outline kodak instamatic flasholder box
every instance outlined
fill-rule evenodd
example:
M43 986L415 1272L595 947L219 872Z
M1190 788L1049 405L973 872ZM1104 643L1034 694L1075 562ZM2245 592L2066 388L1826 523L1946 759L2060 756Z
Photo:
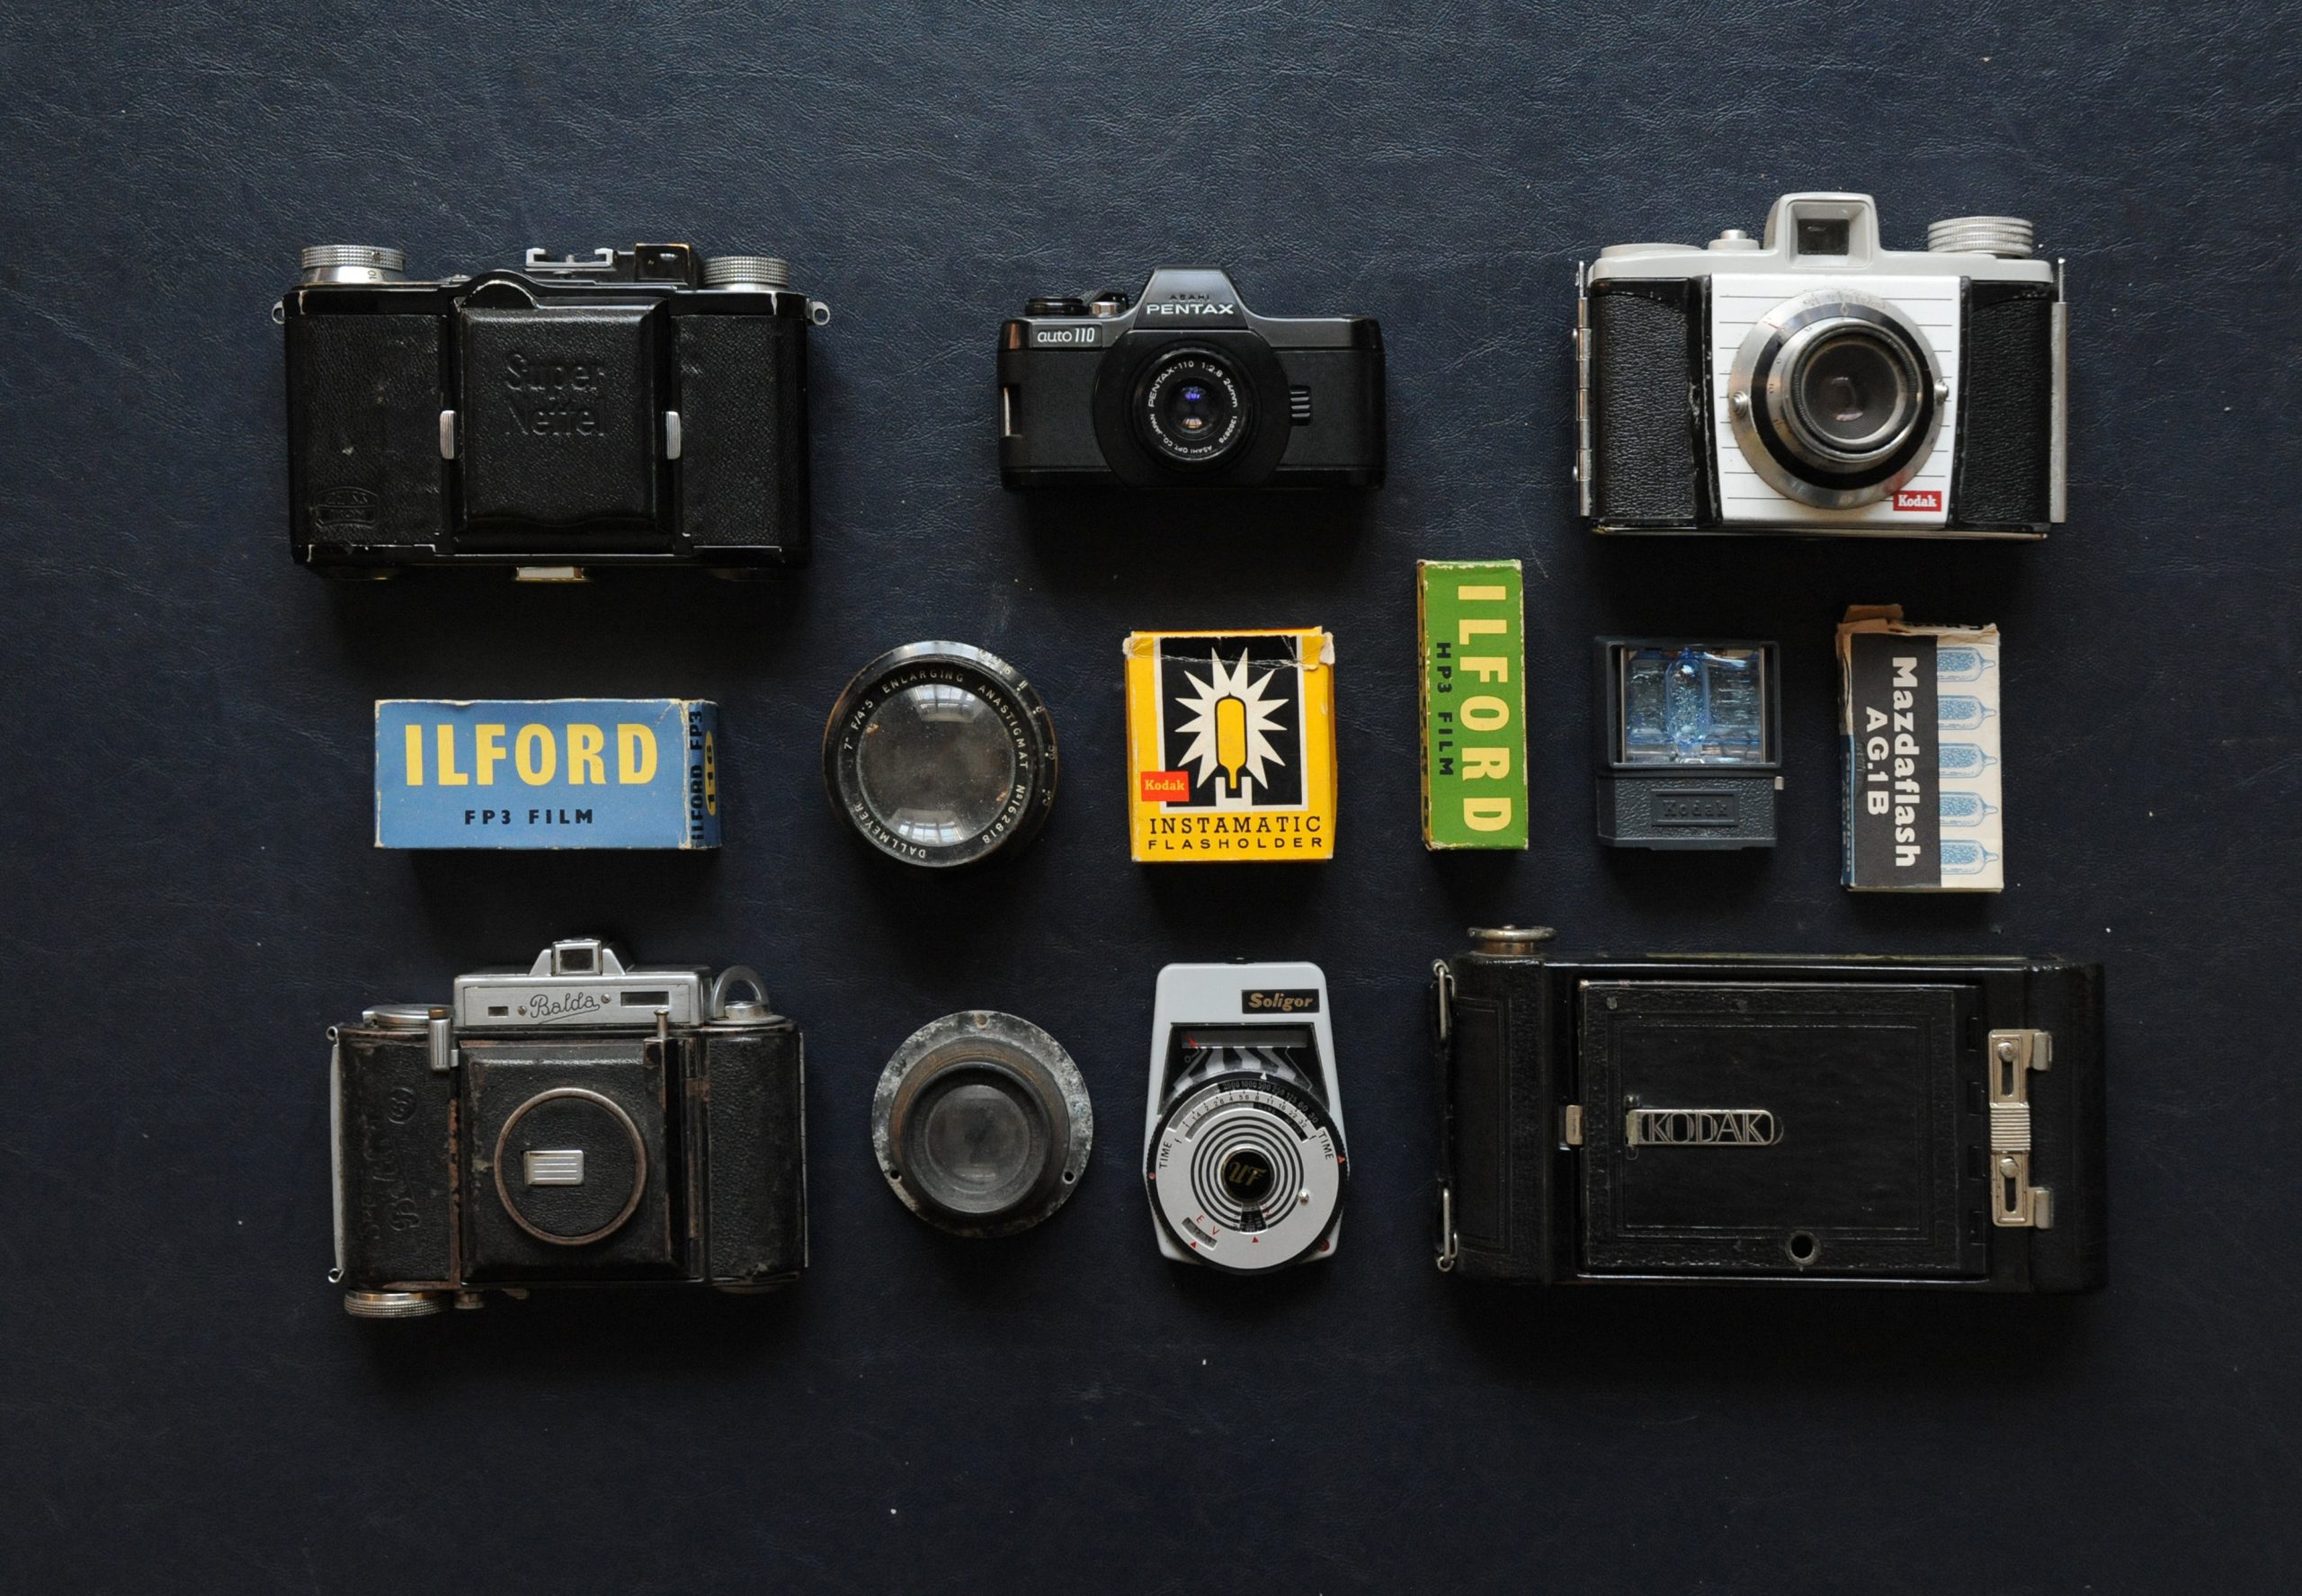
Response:
M382 848L432 849L691 849L718 847L722 838L716 783L716 705L701 700L379 700L376 706L376 844Z
M1129 757L1129 792L1132 858L1142 862L1310 861L1333 857L1336 797L1333 638L1321 629L1130 634L1125 647Z
M1898 607L1851 609L1837 632L1846 782L1842 883L1856 890L1998 891L2003 889L2000 638L1995 627L1929 627L1905 624Z
M1417 600L1421 658L1423 838L1430 850L1527 848L1528 843L1522 581L1519 561L1418 561Z

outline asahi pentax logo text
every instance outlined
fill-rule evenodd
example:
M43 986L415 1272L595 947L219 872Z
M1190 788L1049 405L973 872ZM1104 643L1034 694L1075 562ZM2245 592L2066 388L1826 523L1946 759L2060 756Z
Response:
M1157 317L1209 317L1230 316L1237 313L1236 302L1176 300L1147 303L1141 307L1143 315Z
M1631 1108L1626 1116L1626 1140L1628 1146L1767 1146L1780 1141L1780 1127L1772 1111L1762 1109L1721 1109Z

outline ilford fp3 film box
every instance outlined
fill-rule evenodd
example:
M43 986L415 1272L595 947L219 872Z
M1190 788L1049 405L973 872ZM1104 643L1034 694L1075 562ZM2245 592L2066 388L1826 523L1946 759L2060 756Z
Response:
M1994 627L1917 626L1904 623L1899 607L1851 608L1837 632L1845 771L1842 885L1857 890L1999 891L2003 887L2003 850L2000 635Z
M705 700L582 699L539 700L379 700L375 711L376 846L406 849L703 849L720 845L714 704Z

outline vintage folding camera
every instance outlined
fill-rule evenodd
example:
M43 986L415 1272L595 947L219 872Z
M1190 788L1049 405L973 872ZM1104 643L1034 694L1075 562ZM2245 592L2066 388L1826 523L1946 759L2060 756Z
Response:
M1384 358L1379 323L1364 317L1271 317L1248 310L1227 274L1218 270L1162 267L1153 273L1138 299L1111 290L1087 297L1033 297L1022 317L1004 324L998 358L1003 482L1009 488L1078 486L1215 489L1375 487L1385 471Z
M772 1013L759 979L748 969L630 966L613 945L589 939L556 941L526 970L488 970L456 978L451 1005L387 1004L331 1031L336 1269L348 1312L364 1318L402 1318L479 1305L486 1289L521 1297L535 1286L707 1285L738 1293L789 1283L807 1262L802 1037L792 1021Z
M1552 1284L1621 1281L1894 1286L1971 1291L2077 1292L2101 1288L2107 1268L2101 968L2055 958L1682 957L1551 958L1547 930L1473 931L1471 950L1434 966L1434 1010L1443 1099L1438 1265L1463 1278Z
M2031 224L2009 217L1962 217L1933 223L1925 252L1883 249L1873 200L1859 193L1789 193L1774 203L1760 242L1730 228L1703 247L1654 243L1607 246L1588 271L1579 308L1577 469L1583 512L1602 531L1855 533L1971 537L2039 537L2065 518L2065 314L2061 264L2031 258Z
M1164 1257L1236 1273L1257 1273L1334 1254L1349 1175L1325 985L1320 967L1307 963L1169 965L1161 971L1156 985L1146 1129L1146 1174L1157 1242Z
M333 575L381 576L415 566L505 566L533 580L572 580L600 566L698 566L736 577L806 559L810 544L807 351L808 327L829 319L824 305L792 289L784 262L749 254L698 259L687 245L645 245L562 258L531 248L520 267L427 281L407 281L400 250L332 245L303 250L301 280L273 309L286 334L292 550L298 561Z

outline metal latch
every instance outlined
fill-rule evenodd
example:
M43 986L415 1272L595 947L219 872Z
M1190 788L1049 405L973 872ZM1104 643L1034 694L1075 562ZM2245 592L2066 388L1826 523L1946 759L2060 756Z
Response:
M1583 263L1578 262L1575 269L1577 305L1574 341L1576 373L1575 416L1576 447L1574 477L1577 484L1579 513L1586 518L1592 515L1594 495L1590 386L1592 348L1588 309L1586 273Z
M2029 1073L2050 1068L2052 1049L2050 1034L2041 1030L2014 1029L1990 1031L1987 1045L1988 1092L1993 1222L1996 1226L2048 1228L2051 1225L2051 1193L2048 1188L2032 1185L2029 1175L2033 1137L2027 1088Z
M1581 1146L1584 1141L1584 1111L1582 1104L1571 1104L1565 1107L1562 1113L1561 1141L1565 1146Z
M454 1070L457 1053L453 1021L446 1008L435 1008L431 1011L426 1021L430 1068L433 1074L447 1074Z

